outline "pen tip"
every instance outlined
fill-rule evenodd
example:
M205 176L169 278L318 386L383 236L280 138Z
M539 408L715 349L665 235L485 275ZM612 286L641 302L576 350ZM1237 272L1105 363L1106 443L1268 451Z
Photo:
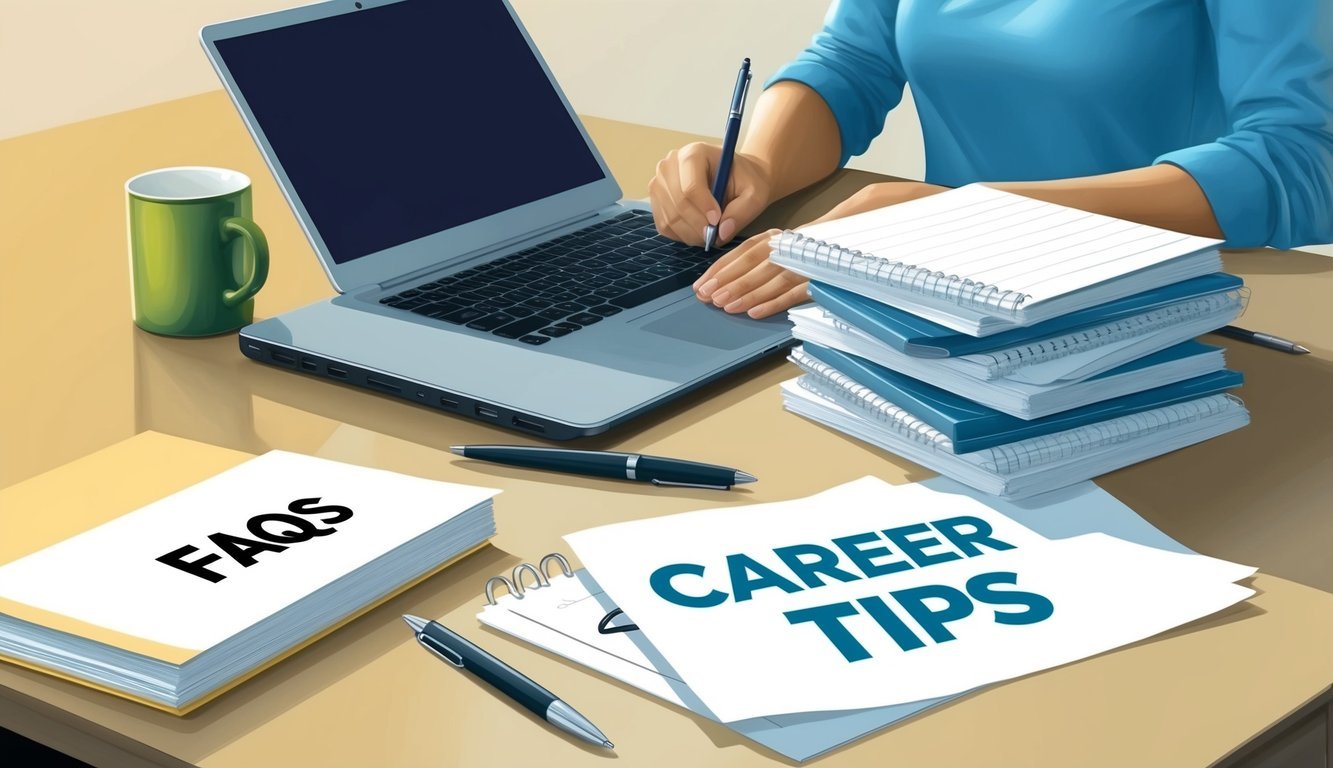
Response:
M412 629L414 633L419 634L424 630L428 622L425 620L412 615L403 615L403 619Z
M742 471L737 470L735 473L735 478L734 482L738 484L745 483L756 482L757 478L754 476Z
M614 749L614 744L608 740L604 740L602 744L603 747L609 749Z
M452 453L461 456L466 456L465 449L466 451L466 446L450 446L449 450Z
M716 241L718 229L715 225L706 225L705 232L705 236L703 248L705 252L710 252Z
M1297 344L1293 345L1293 349L1299 354L1309 354L1311 350L1301 345Z

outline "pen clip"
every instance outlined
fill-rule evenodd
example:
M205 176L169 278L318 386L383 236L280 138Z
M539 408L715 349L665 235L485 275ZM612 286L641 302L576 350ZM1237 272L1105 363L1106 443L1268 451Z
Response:
M682 487L721 490L729 490L732 485L718 485L668 481L655 479L651 479L652 484L659 486Z
M418 642L431 653L437 656L445 662L461 669L465 667L461 655L425 634L421 633L417 637Z

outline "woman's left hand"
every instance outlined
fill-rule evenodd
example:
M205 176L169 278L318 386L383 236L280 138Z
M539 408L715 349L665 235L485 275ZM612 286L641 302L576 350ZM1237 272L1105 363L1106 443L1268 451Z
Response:
M781 231L775 229L753 236L719 258L694 284L697 297L730 313L746 312L752 318L765 318L808 300L805 279L769 261L769 239ZM946 187L917 182L902 181L873 184L863 188L811 224L818 223L923 197L945 191Z

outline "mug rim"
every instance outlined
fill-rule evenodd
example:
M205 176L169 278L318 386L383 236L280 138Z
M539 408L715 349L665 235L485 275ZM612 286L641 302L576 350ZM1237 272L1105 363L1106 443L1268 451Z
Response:
M207 200L232 195L251 187L253 183L247 174L233 169L211 166L176 166L153 169L137 174L126 181L124 186L127 194L140 199L157 202L187 202ZM238 178L240 184L234 188L212 193L187 196L172 196L151 194L133 189L132 185L136 182L154 175L182 171L204 171L230 175Z

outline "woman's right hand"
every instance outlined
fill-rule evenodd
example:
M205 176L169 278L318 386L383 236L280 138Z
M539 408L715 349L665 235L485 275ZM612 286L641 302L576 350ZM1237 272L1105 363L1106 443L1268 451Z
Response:
M670 152L657 164L656 174L649 184L650 199L657 229L663 235L688 244L700 246L704 243L705 227L710 224L718 226L717 244L725 244L760 214L770 203L772 190L769 169L758 159L740 152L735 153L725 196L725 206L719 207L711 192L721 155L721 146L696 142Z

